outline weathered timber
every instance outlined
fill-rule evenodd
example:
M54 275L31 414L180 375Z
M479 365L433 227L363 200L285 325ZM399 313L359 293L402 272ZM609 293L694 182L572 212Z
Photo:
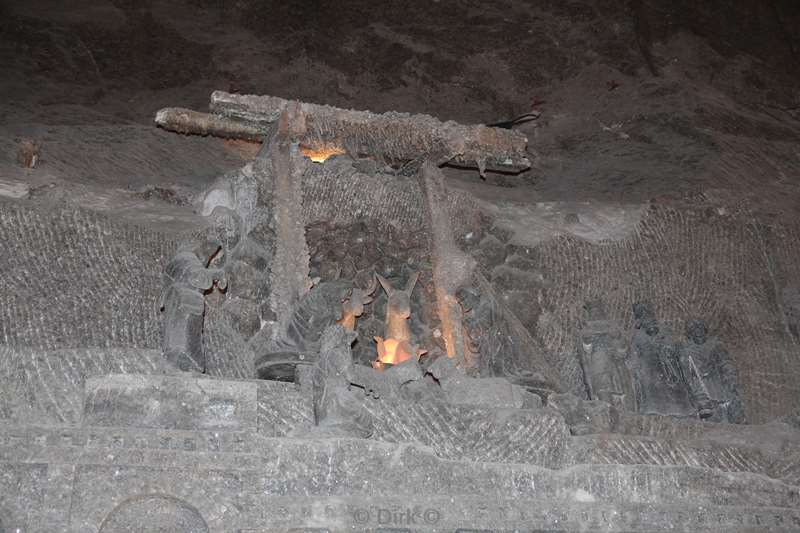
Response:
M443 180L443 175L435 161L426 160L421 169L420 177L428 208L428 213L432 235L433 278L438 309L447 355L456 359L457 363L466 367L474 366L470 356L471 352L468 347L468 339L464 331L462 310L455 293L459 288L468 283L475 267L475 260L459 249L455 242L446 211L443 207L446 203L447 193Z
M260 141L268 134L267 127L258 126L221 116L180 108L166 108L158 111L155 120L158 125L168 130L184 134L209 135L217 137L255 141Z
M279 333L286 330L286 326L293 316L286 311L294 308L312 286L309 277L309 255L302 215L302 180L306 161L291 140L302 127L304 116L298 105L290 105L280 115L277 127L257 158L254 168L260 179L272 181L273 218L272 223L276 236L276 249L270 269L269 323L273 322L270 337L272 349L277 347Z
M477 125L467 126L451 121L443 122L431 116L392 112L378 114L367 111L349 110L324 105L298 103L306 119L305 132L299 140L313 147L319 144L340 146L353 156L380 156L393 161L408 161L425 157L430 154L444 154L447 162L458 166L477 167L482 173L486 169L507 172L518 172L531 167L526 152L527 138L519 132ZM273 96L239 95L216 91L211 96L210 115L173 108L161 109L155 119L160 126L176 132L244 138L263 137L291 101Z

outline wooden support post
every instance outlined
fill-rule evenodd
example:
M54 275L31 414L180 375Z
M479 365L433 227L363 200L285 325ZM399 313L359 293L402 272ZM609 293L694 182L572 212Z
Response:
M304 116L297 105L286 106L274 127L271 135L254 163L254 170L259 179L263 194L271 194L272 218L270 224L275 234L275 252L270 266L268 312L262 312L270 326L269 343L275 342L292 316L291 312L311 287L309 275L309 253L305 235L304 218L302 208L302 180L307 161L300 152L296 139L305 129Z
M456 359L458 364L466 368L474 364L468 344L469 340L463 325L463 311L456 297L456 291L470 281L475 265L475 260L461 251L454 240L447 208L447 193L442 173L435 159L427 159L420 168L420 176L426 201L432 235L432 252L433 278L438 311L442 326L442 332L448 356Z

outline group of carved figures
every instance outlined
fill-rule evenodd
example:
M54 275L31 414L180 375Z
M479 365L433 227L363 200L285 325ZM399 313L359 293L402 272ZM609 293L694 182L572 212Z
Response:
M730 356L716 338L709 336L704 322L697 319L686 320L684 339L678 339L660 326L651 305L639 302L633 305L635 327L629 342L609 317L602 300L593 300L584 305L585 319L581 327L578 352L588 399L604 401L621 409L633 412L705 419L709 421L739 423L744 422L744 410L738 393L736 369ZM225 289L226 283L225 272L206 266L192 253L178 253L166 269L164 348L166 358L181 370L202 372L202 342L204 294L216 288ZM417 280L416 273L409 278L404 290L395 288L384 278L376 276L388 296L384 337L375 337L377 357L376 368L410 359L417 360L424 351L414 345L408 322L411 313L410 297ZM349 344L340 348L347 352L354 338L357 319L371 302L378 283L373 282L368 288L351 288L342 302L337 324L351 335ZM350 364L331 366L323 357L319 362L321 372L334 381L343 368L351 368ZM343 389L359 380L341 375ZM326 390L317 375L317 390ZM330 352L341 351L328 346Z
M205 308L204 294L216 288L224 290L227 283L225 273L222 269L206 268L192 252L179 252L167 266L165 274L165 284L162 299L162 310L165 314L163 333L164 354L167 360L180 370L203 372L202 342L203 318ZM418 273L413 273L403 290L393 287L389 281L377 274L374 281L367 289L352 287L342 301L341 315L335 323L350 331L355 331L357 320L364 312L364 307L373 301L373 294L379 281L388 296L385 321L385 337L376 336L377 363L394 364L410 359L417 359L427 351L414 345L408 320L411 315L411 295L418 278Z
M404 290L394 288L388 280L376 274L370 286L365 289L355 287L350 290L342 302L341 317L335 322L347 330L355 332L357 319L364 313L364 307L373 301L373 294L377 287L378 282L387 294L388 300L386 304L385 321L385 337L374 336L378 356L374 366L379 369L386 364L395 364L411 359L416 360L427 351L417 347L413 342L409 319L411 315L411 295L418 279L418 273L414 273L410 277Z
M542 397L561 389L560 377L534 350L536 342L523 324L504 308L489 282L473 269L472 260L457 249L444 208L448 197L438 165L455 157L476 163L483 174L489 154L502 153L488 158L503 169L528 167L524 137L503 139L480 128L466 137L444 124L419 138L429 143L428 135L440 138L429 151L419 170L432 234L432 276L441 322L452 327L439 331L451 357L432 358L426 370L417 361L424 351L415 345L410 325L411 295L418 278L413 273L402 290L376 275L387 296L383 336L374 336L377 361L373 368L353 363L352 345L356 340L358 318L372 301L377 282L364 289L352 285L353 279L311 280L308 249L301 217L303 163L295 160L298 139L307 133L305 113L328 117L329 109L287 103L255 162L222 179L203 195L200 211L210 222L184 243L165 270L163 293L163 347L165 356L177 369L240 378L292 379L313 389L316 430L330 434L369 435L370 423L359 395L409 394L427 371L439 385L466 379L461 363L468 363L467 351L475 344L479 363L469 362L484 377L497 376ZM587 318L580 332L579 353L588 398L635 412L743 423L744 413L737 389L736 371L727 352L707 334L704 322L688 320L685 339L678 341L660 327L651 307L639 302L632 307L637 324L629 343L609 319L601 301L586 304ZM381 117L359 115L352 124L338 110L332 119L363 146L364 125L375 121L377 135L386 134ZM408 130L411 139L427 129L411 123ZM480 149L464 158L466 147L476 143ZM421 143L411 143L410 150L418 153ZM185 117L183 110L171 117Z
M601 400L629 411L739 423L744 421L744 410L738 394L736 371L731 358L715 338L708 336L705 324L693 318L685 323L685 338L678 340L659 325L652 307L644 303L633 304L635 328L628 342L609 318L602 302L595 300L585 305L586 318L581 329L578 350L588 399ZM224 299L235 310L251 308L264 298L261 292L247 289L249 285L259 286L259 278L254 275L242 275L240 256L256 266L267 263L268 247L262 246L249 234L231 237L226 234L212 239L201 239L202 247L195 242L183 247L165 269L163 300L163 347L166 358L177 368L184 371L205 372L206 364L203 342L207 299L213 292L226 291ZM411 311L410 298L418 277L414 273L403 289L395 288L384 278L376 276L387 295L384 337L375 337L378 367L411 359L416 361L424 351L414 344L409 325ZM368 288L352 287L337 309L326 306L332 316L326 324L336 323L352 333L356 328L357 318L371 302L378 283L373 282ZM239 318L233 323L258 342L258 324ZM314 341L295 351L320 353L320 327ZM225 211L234 220L243 208ZM221 228L242 226L234 222L218 223ZM231 277L238 281L239 290L228 286ZM321 293L321 286L313 289L310 294ZM328 283L336 291L339 285ZM258 255L252 251L267 250Z
M629 343L624 340L620 331L608 317L602 301L594 300L585 305L586 318L581 330L578 350L588 397L593 400L602 400L623 409L644 414L657 414L681 417L698 417L709 421L737 423L744 423L744 410L738 393L736 369L730 356L716 338L709 337L705 323L697 318L685 321L685 338L680 340L660 326L651 305L640 302L633 305L635 327Z
M315 424L311 431L313 435L367 437L371 432L371 424L354 390L360 390L362 394L382 395L393 385L401 385L404 379L410 381L423 376L416 360L425 352L413 343L411 330L408 323L411 313L411 296L419 274L413 273L403 289L397 289L386 279L377 274L368 288L352 287L346 294L341 303L340 317L323 329L320 337L318 358L300 366L296 379L312 386ZM162 311L164 312L164 355L178 370L202 372L203 352L202 339L205 304L203 297L216 289L226 290L227 282L224 270L206 267L192 252L179 252L166 268ZM372 301L379 282L387 294L385 325L385 337L375 337L377 357L375 369L354 365L350 348L357 338L356 327L358 318ZM393 365L408 362L396 372L388 372L385 378L377 379L371 373Z

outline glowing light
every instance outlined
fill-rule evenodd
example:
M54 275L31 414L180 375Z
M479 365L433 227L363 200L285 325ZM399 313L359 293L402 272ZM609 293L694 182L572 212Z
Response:
M427 351L414 348L408 341L395 339L391 338L387 339L383 339L380 337L375 337L377 344L378 359L373 364L373 368L380 370L384 369L384 365L396 365L413 358L416 360Z
M300 149L303 154L314 162L321 163L325 161L329 158L336 155L341 155L346 153L344 149L335 145L325 144L309 146L301 146Z
M382 363L397 364L411 358L411 355L406 348L408 343L403 343L395 339L386 339L384 342L384 354L379 359Z

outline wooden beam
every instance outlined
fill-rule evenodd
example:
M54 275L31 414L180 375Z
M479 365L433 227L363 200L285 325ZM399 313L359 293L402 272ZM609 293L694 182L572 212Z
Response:
M475 167L482 171L519 172L531 167L526 153L527 137L516 131L477 125L468 126L451 121L443 122L431 116L392 112L378 114L367 111L350 110L315 104L296 102L306 119L305 132L296 139L312 147L318 144L336 144L355 157L381 157L387 160L401 162L425 159L432 154L443 155L443 161L459 166ZM291 101L276 97L232 94L216 90L212 95L210 105L211 115L177 108L162 109L156 116L156 121L160 126L177 132L250 139L263 137Z

